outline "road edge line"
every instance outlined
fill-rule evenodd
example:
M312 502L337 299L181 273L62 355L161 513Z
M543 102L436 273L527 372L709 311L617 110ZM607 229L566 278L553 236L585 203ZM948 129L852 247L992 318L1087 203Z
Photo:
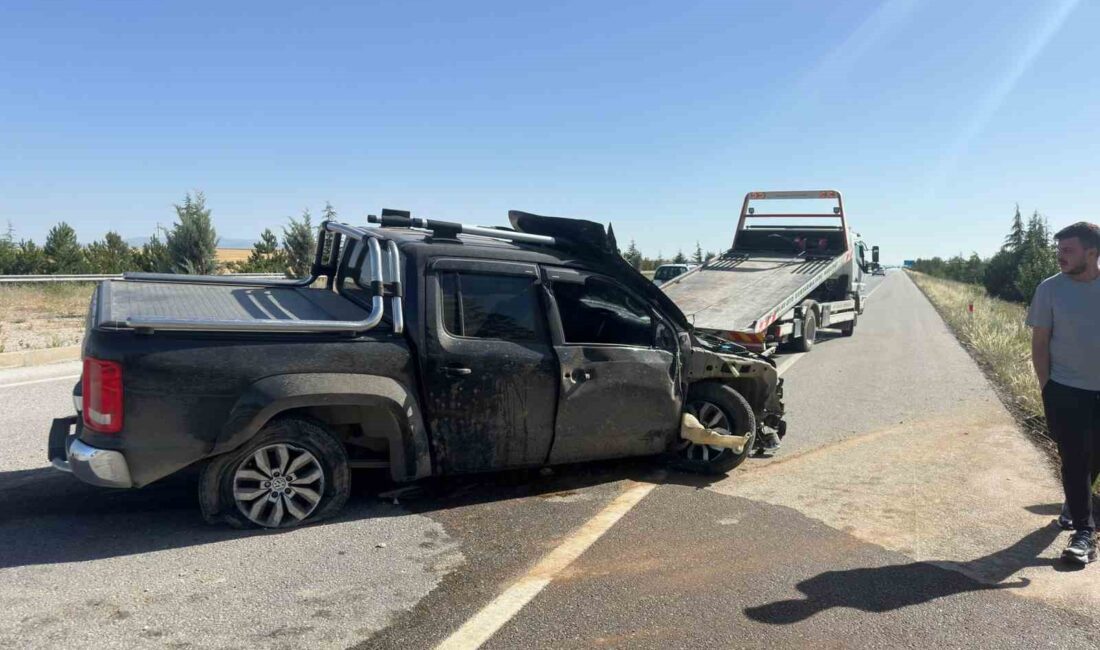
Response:
M68 375L64 376L31 380L6 384L0 384L0 389L17 387L56 381L77 379L82 376L78 374L76 375Z

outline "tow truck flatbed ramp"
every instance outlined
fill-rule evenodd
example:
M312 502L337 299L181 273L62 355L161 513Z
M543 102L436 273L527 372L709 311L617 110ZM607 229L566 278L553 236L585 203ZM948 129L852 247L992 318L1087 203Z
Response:
M848 253L842 253L835 256L806 258L802 256L770 252L742 253L730 252L689 273L680 276L662 287L698 329L761 333L777 319L803 301L813 290L838 271L846 261Z

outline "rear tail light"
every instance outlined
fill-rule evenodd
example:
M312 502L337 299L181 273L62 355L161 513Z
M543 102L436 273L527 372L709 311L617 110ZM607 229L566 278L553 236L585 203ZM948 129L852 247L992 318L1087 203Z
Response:
M85 358L84 363L82 381L82 411L84 424L87 428L102 433L117 433L121 430L123 422L123 400L122 369L118 363L90 358Z

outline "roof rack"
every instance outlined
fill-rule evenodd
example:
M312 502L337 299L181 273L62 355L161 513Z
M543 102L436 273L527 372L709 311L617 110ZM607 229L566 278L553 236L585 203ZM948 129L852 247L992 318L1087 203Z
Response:
M454 237L460 234L474 235L525 243L543 244L552 246L559 244L555 237L518 232L514 230L469 225L446 221L416 217L412 217L410 211L383 209L381 216L368 215L368 222L380 225L384 227L417 229L429 231L440 237Z
M357 254L356 267L370 269L371 308L366 318L358 321L302 320L184 319L142 316L127 319L126 326L146 330L299 333L318 333L331 332L358 333L372 329L380 323L384 313L386 290L390 290L391 319L394 333L401 334L404 328L400 254L396 242L386 241L386 264L384 268L381 238L372 230L327 220L321 223L314 263L308 278L294 280L242 281L214 276L159 274L125 274L123 279L142 282L166 282L192 284L231 284L255 287L308 287L322 277L326 277L326 289L337 290L335 279L339 266L341 239L345 238L366 244L350 254ZM385 282L387 274L391 281Z

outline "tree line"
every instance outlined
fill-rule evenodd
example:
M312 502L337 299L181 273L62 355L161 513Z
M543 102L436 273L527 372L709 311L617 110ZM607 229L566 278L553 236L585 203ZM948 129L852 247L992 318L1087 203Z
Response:
M633 238L625 251L621 251L622 256L636 269L643 271L652 271L664 264L701 264L715 257L716 253L708 251L704 253L699 242L696 243L695 251L690 256L686 255L680 249L672 258L665 258L660 251L655 258L651 258L643 255L636 245Z
M57 274L114 274L132 271L168 273L211 274L222 272L255 273L282 273L289 277L307 276L315 254L316 234L308 208L299 218L290 217L280 236L267 227L254 244L247 261L222 263L217 259L218 237L203 192L187 193L182 204L174 205L176 218L170 228L159 227L143 246L131 246L115 231L108 232L103 239L82 245L71 226L63 221L51 228L42 246L26 239L16 241L11 225L0 238L0 275ZM321 219L336 219L337 211L326 202Z
M1017 204L1010 230L1000 250L990 258L984 260L976 252L965 258L959 255L946 260L939 257L916 260L913 266L914 270L938 277L975 284L983 285L991 296L1010 301L1029 303L1039 282L1059 272L1056 251L1048 221L1036 210L1025 223Z

